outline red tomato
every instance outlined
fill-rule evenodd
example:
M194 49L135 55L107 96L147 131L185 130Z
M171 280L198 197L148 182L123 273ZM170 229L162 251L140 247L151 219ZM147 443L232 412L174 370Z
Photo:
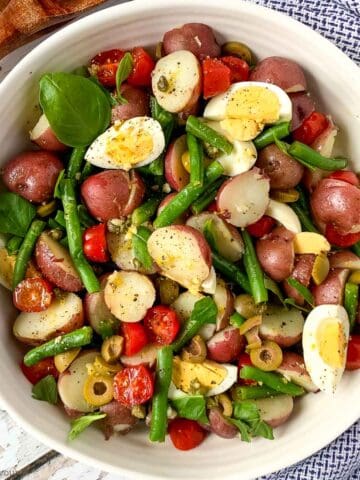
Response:
M176 312L167 306L159 305L154 307L153 307L148 310L144 319L144 324L151 342L161 345L170 345L176 337L180 328L180 323L178 318Z
M216 212L214 213L218 212L217 205L217 203L215 199L207 208L207 211L212 212Z
M196 421L182 418L176 418L170 422L168 429L169 434L173 444L177 449L185 451L192 449L198 446L206 438L206 433Z
M130 356L134 355L140 351L143 347L149 343L148 338L146 331L144 327L141 323L129 323L123 322L121 328L124 338L125 342L124 353L125 356Z
M270 217L265 215L266 216L261 217L258 221L252 224L247 226L246 228L249 234L254 237L259 238L267 234L272 230L276 223L274 219Z
M219 60L214 58L209 58L202 61L203 83L203 95L205 99L207 99L224 92L230 87L231 81L231 69Z
M13 293L13 302L16 308L25 312L39 312L48 308L52 302L53 294L53 289L50 283L45 279L38 277L29 278L22 281L18 284Z
M338 232L332 224L326 225L325 235L328 241L333 245L340 247L349 247L357 243L360 239L360 232L356 233L342 234Z
M309 116L305 119L301 125L297 129L292 132L293 138L298 141L308 145L311 145L315 140L327 127L329 122L325 115L319 112L315 111Z
M351 335L349 341L347 353L346 369L348 370L352 370L359 369L360 367L360 335Z
M247 81L249 77L250 68L246 61L237 57L233 56L224 56L226 57L221 57L221 61L230 69L230 79L231 83L239 82L243 81Z
M154 380L152 374L145 365L139 365L138 366L126 367L122 371L118 372L114 378L114 399L126 407L133 407L133 406L145 403L152 398L154 390Z
M126 52L120 49L112 49L114 50L105 51L100 53L94 57L91 61L91 65L96 67L94 69L100 83L107 87L114 87L116 84L116 72L120 61Z
M55 366L53 357L43 359L34 365L29 367L22 363L21 362L20 367L25 377L34 385L43 378L49 375L53 375L57 380L59 373Z
M141 47L135 47L131 52L133 60L133 68L132 72L127 79L127 83L133 86L151 86L151 74L155 66L155 63L151 56Z
M344 181L355 186L359 186L359 180L356 174L352 171L340 170L341 171L336 171L330 174L327 178L335 179Z
M242 352L239 357L238 361L238 365L239 373L243 366L252 366L252 364L249 353L243 352ZM238 383L241 385L246 385L251 386L256 385L257 382L249 379L241 379L239 376Z
M83 250L86 257L91 261L100 263L109 261L109 257L107 249L106 230L106 225L102 223L97 225L90 227L86 229L83 235Z

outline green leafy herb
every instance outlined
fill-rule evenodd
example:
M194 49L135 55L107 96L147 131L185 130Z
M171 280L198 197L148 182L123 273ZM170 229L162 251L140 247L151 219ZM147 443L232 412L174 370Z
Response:
M235 419L230 419L231 422L238 427L243 441L250 441L250 437L260 436L269 439L273 439L273 432L271 427L265 422L261 418L259 409L254 401L248 400L234 403L234 414Z
M249 433L249 426L245 423L238 419L230 418L228 420L239 429L241 440L245 442L251 442L251 437Z
M290 145L287 143L278 139L275 135L274 137L274 141L276 145L282 153L283 153L289 156L288 151L288 149Z
M0 193L0 232L18 236L20 237L24 237L32 221L36 215L36 210L35 206L17 194L10 192Z
M185 396L172 400L173 407L174 407L180 417L198 421L208 424L209 423L208 419L206 415L206 403L204 397L200 395L193 396Z
M55 379L53 375L48 375L42 379L38 382L32 387L32 396L33 398L41 401L45 401L53 405L57 404L58 398L57 388L57 384Z
M87 67L83 65L76 68L71 72L72 74L77 75L84 77L89 77L89 75L90 75Z
M150 270L153 265L153 261L148 251L147 242L152 232L147 228L140 225L137 229L136 233L133 234L132 239L132 244L133 252L135 257L141 264L146 270Z
M103 340L117 333L117 332L119 328L119 321L115 319L104 319L99 322L97 330L98 332L101 336Z
M61 199L62 198L62 194L61 187L62 181L65 175L65 169L63 170L61 170L59 174L55 185L53 197L57 199Z
M100 82L97 77L93 76L91 76L87 79L96 85L102 90L104 94L107 98L111 106L113 107L118 105L118 102L113 94L108 91Z
M274 294L280 301L283 305L285 303L283 295L277 283L275 282L265 274L264 275L264 280L265 288Z
M257 405L252 401L244 401L240 402L234 402L234 412L233 414L235 418L245 421L249 423L259 419L260 417L259 411Z
M68 435L68 440L71 441L73 440L89 426L96 421L100 420L106 417L106 413L93 413L85 415L84 415L76 419L71 422L71 429Z
M175 126L175 118L173 114L167 111L161 107L154 96L150 96L150 104L151 114L153 118L159 122L164 132L166 145L167 145L171 137L173 130Z
M101 88L89 79L74 74L59 72L42 75L40 82L40 104L51 126L59 140L65 144L74 147L82 147L90 144L109 126L111 117L111 108L108 97L106 96Z
M352 331L355 326L356 322L357 310L358 306L359 286L355 284L349 282L345 284L344 302L344 306L348 314L350 323L350 331Z
M303 297L310 306L314 307L314 299L312 294L308 288L303 285L295 279L291 277L287 279L287 283L292 287L296 289L301 296Z
M304 306L301 306L297 304L293 298L286 298L284 301L285 306L289 305L299 310L304 312L309 313L311 309Z
M117 99L119 103L124 104L129 103L121 94L121 86L123 82L127 79L132 71L133 67L133 60L132 55L127 51L119 63L116 73L116 81Z
M6 244L6 248L9 255L12 255L17 253L21 245L23 240L22 237L17 236L12 236L7 242Z
M212 251L219 254L216 242L216 238L213 219L210 219L205 222L203 230L203 235L204 233L205 238L209 245Z

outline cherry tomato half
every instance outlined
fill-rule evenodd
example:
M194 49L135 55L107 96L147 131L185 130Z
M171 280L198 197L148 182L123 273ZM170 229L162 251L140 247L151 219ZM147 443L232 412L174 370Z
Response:
M231 69L218 59L211 58L207 58L202 62L203 82L203 95L205 99L210 98L226 91L227 91L230 86L231 82Z
M55 366L53 357L43 359L34 365L29 367L22 363L21 362L20 367L25 377L34 385L43 378L49 375L53 375L57 380L59 373Z
M274 219L268 216L263 216L256 222L252 224L247 226L246 228L250 235L257 238L260 238L265 235L269 233L274 227L276 223Z
M360 182L357 176L354 172L345 170L339 170L341 171L336 171L330 174L327 178L335 179L344 181L355 186L359 186Z
M194 448L201 444L206 437L206 433L196 421L182 418L176 418L170 422L168 429L169 434L172 442L175 447L180 450L186 451Z
M130 356L134 355L140 351L143 347L149 343L148 337L146 331L144 327L141 323L129 323L123 322L121 328L124 339L125 346L124 347L124 356Z
M359 369L360 367L360 335L351 335L349 341L347 353L346 369L348 370L352 370Z
M233 56L225 56L221 57L221 61L230 69L230 79L231 83L239 82L243 81L247 81L249 77L250 68L246 61L237 57Z
M139 366L125 367L122 371L118 372L114 378L114 399L126 407L131 407L145 403L152 398L154 391L154 382L153 375L145 365L137 365Z
M319 112L314 111L310 116L306 118L300 126L295 130L292 133L294 139L307 145L311 145L315 140L328 126L329 122L325 115Z
M17 285L13 293L13 300L15 307L24 312L39 312L48 308L52 302L53 294L53 289L51 284L45 279L38 277L24 279Z
M106 51L102 52L95 56L91 61L91 65L96 73L98 79L101 84L107 87L114 87L116 84L116 74L119 63L125 53L122 49L113 49Z
M133 61L133 69L131 73L127 79L127 83L133 86L151 86L151 74L155 66L155 63L151 56L141 47L135 47L131 52L132 57Z
M360 232L356 233L342 234L338 232L332 224L326 225L325 236L329 242L333 245L340 247L349 247L360 241Z
M109 259L107 248L106 231L106 225L102 223L97 225L90 227L86 229L83 235L83 250L86 257L91 261L100 263L103 262L107 262Z
M180 328L180 323L178 318L176 312L169 307L162 305L154 306L148 310L144 319L144 325L148 333L149 338L151 342L161 345L170 345L176 337Z

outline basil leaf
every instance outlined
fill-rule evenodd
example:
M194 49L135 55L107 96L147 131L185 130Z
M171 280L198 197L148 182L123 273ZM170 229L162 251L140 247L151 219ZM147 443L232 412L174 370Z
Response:
M22 237L14 236L7 241L6 246L7 251L9 255L12 255L17 253L22 243L23 239Z
M132 247L135 258L137 259L146 270L150 270L153 265L153 261L148 251L147 242L152 232L146 227L139 226L137 228L137 232L133 234L132 239Z
M32 221L36 215L36 208L29 201L14 193L10 192L0 193L0 232L18 236L20 237L24 237Z
M229 418L228 420L239 429L241 440L245 442L251 442L251 438L249 433L249 429L248 425L240 420L232 418Z
M48 375L42 379L35 384L32 388L32 398L42 401L45 401L53 405L57 404L58 399L57 384L55 379L53 375Z
M116 82L117 98L118 102L124 104L129 103L121 94L121 86L123 82L127 79L132 71L133 67L133 59L130 53L128 51L123 57L119 63L116 73Z
M89 77L90 75L87 67L83 65L74 69L71 73L75 75L78 75L84 77Z
M92 414L84 415L76 419L71 422L71 429L68 435L68 439L69 441L73 440L89 426L94 422L104 418L106 417L106 413L90 413Z
M275 295L279 300L283 305L284 303L284 298L282 293L277 283L275 282L265 274L264 275L264 280L265 288Z
M252 427L251 435L255 437L257 436L272 440L274 439L273 431L272 427L265 422L261 420L258 420Z
M62 198L61 183L65 175L65 170L61 170L59 174L55 185L53 197L56 199L60 199Z
M206 413L206 403L204 397L200 395L196 395L192 396L188 396L180 397L171 401L172 404L175 409L180 417L198 421L207 424L209 423Z
M309 289L296 280L296 279L289 277L286 281L291 287L295 288L311 307L314 307L314 299L312 294Z
M289 305L301 311L308 313L312 310L311 309L303 306L298 305L293 298L287 298L284 300L284 304L287 305Z
M240 420L245 421L250 423L254 421L260 420L260 415L259 410L255 402L251 401L246 401L239 402L234 402L234 411L233 413L234 417Z
M111 107L108 99L101 88L88 79L77 75L61 72L44 74L40 80L40 104L51 126L59 140L65 144L74 147L83 147L91 144L109 126L111 117Z
M118 102L114 96L114 95L109 92L100 82L97 77L93 76L91 76L87 79L89 80L100 88L103 92L107 98L111 106L113 107L118 105Z
M97 332L101 335L102 339L103 340L114 335L118 332L119 326L119 321L118 321L114 319L104 319L99 322L97 329Z
M282 153L283 153L289 156L288 151L288 149L290 145L287 143L278 139L275 135L274 137L274 141L276 145Z

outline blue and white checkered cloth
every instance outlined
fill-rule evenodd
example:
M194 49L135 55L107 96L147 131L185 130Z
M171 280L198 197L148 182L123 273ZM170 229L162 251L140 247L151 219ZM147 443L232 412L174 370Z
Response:
M360 0L255 0L247 0L260 5L280 11L309 26L335 44L355 62L360 66ZM258 480L360 480L360 420L348 430L325 448L304 461L293 466L270 475L259 478Z

